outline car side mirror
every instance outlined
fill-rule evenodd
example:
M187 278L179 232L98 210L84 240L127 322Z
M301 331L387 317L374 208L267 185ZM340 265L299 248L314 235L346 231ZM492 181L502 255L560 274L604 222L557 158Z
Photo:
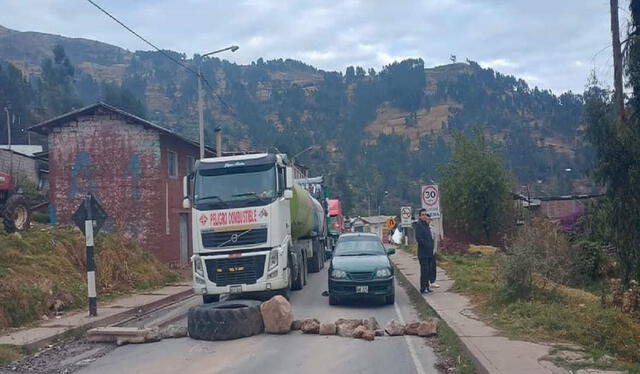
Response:
M396 253L396 248L392 247L388 247L390 248L387 248L387 255L392 255Z
M293 199L293 191L290 189L285 189L283 195L286 200L290 200Z

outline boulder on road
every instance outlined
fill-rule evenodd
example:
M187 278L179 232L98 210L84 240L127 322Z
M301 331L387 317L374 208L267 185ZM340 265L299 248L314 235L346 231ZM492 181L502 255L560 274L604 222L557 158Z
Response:
M319 330L319 334L322 335L335 335L337 330L336 325L333 323L322 323L320 326Z
M363 325L367 328L374 331L380 328L380 326L378 322L375 317L371 317L363 321Z
M418 335L418 329L420 326L420 322L415 322L415 321L407 324L405 330L405 334L410 335Z
M291 324L290 330L295 331L299 330L301 329L302 321L300 320L293 320Z
M293 319L293 314L291 305L283 296L278 295L261 304L260 309L265 328L265 332L273 334L285 334L290 331Z
M301 327L301 331L306 334L317 334L319 333L320 325L320 321L314 318L315 319L305 319L302 323Z
M397 336L404 335L405 333L405 325L398 322L394 319L390 320L385 327L385 332L390 336Z
M358 327L363 325L363 320L359 319L347 319L339 318L335 323L337 331L337 335L344 337L352 337L354 330Z
M186 337L188 334L187 327L185 326L169 325L161 330L160 333L161 338L177 338Z
M353 330L352 337L358 339L362 339L371 341L375 339L375 335L374 331L367 328L363 325L357 327L357 328Z
M436 319L431 319L429 320L420 322L420 324L417 331L417 335L421 337L428 337L432 336L437 335L438 320Z
M384 336L384 330L380 329L378 329L374 331L375 336L376 336L381 337L379 336Z

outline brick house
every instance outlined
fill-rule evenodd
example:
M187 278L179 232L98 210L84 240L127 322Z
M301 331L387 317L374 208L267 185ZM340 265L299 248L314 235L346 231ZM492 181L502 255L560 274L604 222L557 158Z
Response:
M189 211L182 208L182 178L191 171L199 153L198 143L180 136L170 130L104 103L98 103L62 115L33 126L29 130L48 136L50 200L57 224L72 224L72 215L87 192L92 192L104 208L109 218L105 224L105 230L118 231L134 239L164 262L186 262L191 254Z

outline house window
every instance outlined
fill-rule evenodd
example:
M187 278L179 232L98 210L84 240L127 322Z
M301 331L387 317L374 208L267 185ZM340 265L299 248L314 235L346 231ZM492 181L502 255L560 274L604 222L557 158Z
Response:
M178 170L178 158L177 153L172 151L168 151L168 173L169 177L175 179L177 178Z
M187 156L187 166L186 171L187 169L187 174L189 174L193 172L195 163L195 158L191 156Z

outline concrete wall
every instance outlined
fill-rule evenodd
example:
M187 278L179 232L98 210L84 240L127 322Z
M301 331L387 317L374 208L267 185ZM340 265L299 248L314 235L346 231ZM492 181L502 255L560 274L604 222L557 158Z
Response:
M109 217L104 229L119 232L134 239L164 262L179 260L179 226L178 207L182 201L181 179L186 169L186 157L180 154L185 146L174 146L179 154L179 175L175 180L168 180L166 147L179 140L166 139L156 129L147 129L138 124L127 123L126 117L113 113L105 113L93 115L81 116L66 124L55 127L49 137L50 199L55 208L57 223L72 224L72 216L86 193L91 192L97 197ZM197 149L191 145L190 154L197 155ZM179 184L180 192L176 193Z

